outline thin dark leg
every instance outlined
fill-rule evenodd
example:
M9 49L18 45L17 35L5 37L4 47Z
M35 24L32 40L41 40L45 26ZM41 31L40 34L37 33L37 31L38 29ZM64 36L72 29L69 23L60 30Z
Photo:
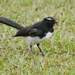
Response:
M42 56L45 56L43 52L39 46L41 44L37 44L37 46L42 54Z
M32 51L32 43L30 46L30 50Z

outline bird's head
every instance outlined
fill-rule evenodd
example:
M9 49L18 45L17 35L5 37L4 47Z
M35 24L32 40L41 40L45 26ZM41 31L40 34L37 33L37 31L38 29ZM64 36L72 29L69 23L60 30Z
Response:
M49 26L50 27L52 27L56 24L54 23L59 23L52 17L45 17L47 18L43 18L45 19L43 20L45 24Z

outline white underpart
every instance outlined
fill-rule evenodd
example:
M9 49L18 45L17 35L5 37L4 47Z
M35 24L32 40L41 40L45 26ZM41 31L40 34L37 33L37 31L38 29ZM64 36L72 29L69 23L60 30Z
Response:
M33 37L29 36L25 38L26 42L30 45L31 43L32 45L35 44L42 42L48 39L52 36L53 33L49 32L45 34L46 36L42 38L38 37L39 36Z
M53 19L50 18L48 18L46 19L51 21Z

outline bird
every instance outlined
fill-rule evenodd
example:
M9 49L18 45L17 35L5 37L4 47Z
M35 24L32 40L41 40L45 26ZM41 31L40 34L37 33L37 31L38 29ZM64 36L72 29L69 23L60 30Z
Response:
M50 17L46 17L41 21L37 22L32 25L25 27L24 27L17 23L9 19L4 17L0 17L0 23L2 23L8 26L14 27L15 28L19 30L13 37L24 37L26 42L27 42L29 46L31 51L32 51L33 44L34 46L36 44L38 48L42 54L42 56L46 56L45 55L39 45L40 45L40 43L50 38L52 35L54 31L54 28L53 28L56 23L58 23L54 18L49 16Z

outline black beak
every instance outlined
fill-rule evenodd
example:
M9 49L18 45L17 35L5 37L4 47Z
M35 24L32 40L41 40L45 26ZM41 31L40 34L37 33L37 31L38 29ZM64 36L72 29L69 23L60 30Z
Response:
M59 23L56 21L55 21L55 23ZM56 25L59 26L58 24Z
M56 20L55 23L58 23Z

